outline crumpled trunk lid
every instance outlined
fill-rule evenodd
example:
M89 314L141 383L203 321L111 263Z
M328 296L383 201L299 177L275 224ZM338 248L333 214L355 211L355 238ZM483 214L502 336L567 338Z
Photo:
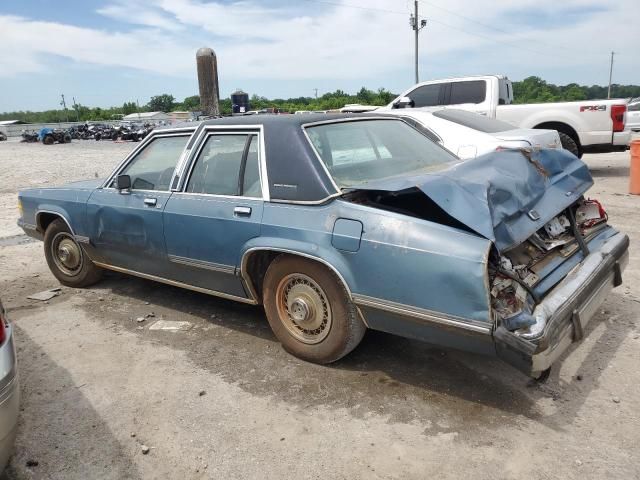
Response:
M498 251L503 252L523 242L553 218L581 197L592 186L593 181L586 164L565 150L541 150L532 152L524 151L506 151L491 153L466 162L458 163L447 169L429 173L391 178L367 183L356 188L362 190L396 192L418 188L449 215L480 235L494 242Z

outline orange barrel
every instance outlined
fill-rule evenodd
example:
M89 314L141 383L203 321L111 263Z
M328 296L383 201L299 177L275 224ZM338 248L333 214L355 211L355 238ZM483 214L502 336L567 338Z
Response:
M640 139L637 139L631 142L630 150L631 154L630 172L629 191L630 194L640 195Z

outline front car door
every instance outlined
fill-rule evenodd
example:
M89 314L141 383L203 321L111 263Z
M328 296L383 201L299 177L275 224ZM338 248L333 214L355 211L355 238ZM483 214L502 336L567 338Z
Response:
M210 127L204 130L202 140L196 148L190 163L186 165L186 179L179 191L173 193L164 210L164 234L172 279L228 296L237 300L253 300L251 293L246 290L239 273L240 252L247 241L260 235L260 229L263 209L262 166L261 130L257 129L229 129Z
M87 204L87 212L89 239L97 263L145 274L162 276L167 265L164 241L162 212L171 194L171 185L175 170L193 130L191 130L186 132L164 133L155 134L118 169L104 187L93 192ZM119 191L114 186L116 175L129 175L131 179L131 191Z

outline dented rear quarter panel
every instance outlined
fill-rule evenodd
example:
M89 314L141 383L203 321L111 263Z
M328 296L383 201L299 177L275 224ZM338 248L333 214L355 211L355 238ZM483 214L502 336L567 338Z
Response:
M493 353L490 344L492 325L489 304L487 269L488 253L492 242L473 234L431 222L338 199L322 206L309 206L267 203L264 208L261 236L253 239L246 245L245 251L257 248L273 248L303 253L329 263L342 277L370 327L406 336L485 353ZM343 251L332 244L333 227L338 219L350 219L361 223L363 228L360 245L357 251ZM448 318L477 328L469 335L464 335L465 330L436 324L428 321L410 321L412 311L426 312L436 317ZM408 315L399 315L371 306L371 302L408 308ZM438 331L443 329L451 331L448 340L440 338ZM478 336L482 336L486 348L474 348Z

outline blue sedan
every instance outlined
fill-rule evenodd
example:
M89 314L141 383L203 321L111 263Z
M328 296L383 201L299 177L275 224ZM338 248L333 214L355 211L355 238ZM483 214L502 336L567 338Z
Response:
M320 363L334 362L355 349L368 328L500 358L534 378L542 377L567 347L582 337L587 323L612 287L619 285L628 259L628 237L609 226L603 205L583 195L593 183L586 165L565 150L501 151L463 163L438 145L418 125L385 116L312 115L262 116L222 118L153 131L106 179L80 182L56 188L26 190L19 193L20 225L28 235L44 240L44 253L50 269L63 285L85 288L99 281L104 270L112 270L241 302L263 305L271 328L286 350L305 360Z

